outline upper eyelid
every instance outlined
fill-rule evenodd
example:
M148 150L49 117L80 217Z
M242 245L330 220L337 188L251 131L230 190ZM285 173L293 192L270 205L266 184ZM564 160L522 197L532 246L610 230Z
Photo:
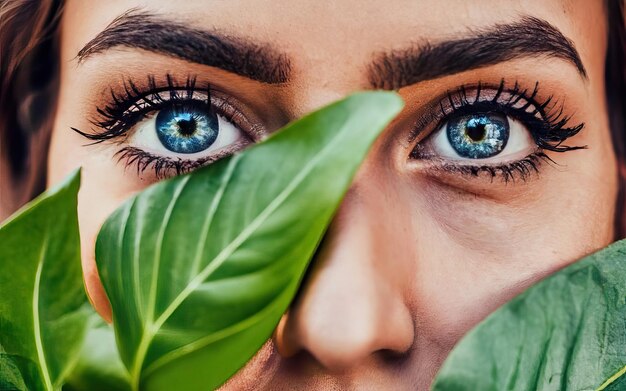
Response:
M170 96L170 100L181 98L177 91L183 91L187 92L187 98L191 100L193 94L203 89L208 97L210 97L211 86L207 84L205 88L197 87L196 82L196 76L188 76L184 85L176 81L168 73L166 80L167 85L159 86L152 75L148 75L148 86L139 88L131 79L123 81L123 88L126 95L123 99L131 106L137 101L141 99L149 103L151 99L147 97L158 97L160 101L166 101L160 97L160 93L169 92ZM111 89L111 97L118 106L121 102L113 89Z
M157 110L162 105L166 104L173 99L186 100L193 100L193 94L204 93L209 101L211 96L211 87L208 83L204 86L199 86L195 76L188 76L184 82L180 82L167 74L164 83L157 82L155 76L148 74L146 86L139 86L130 79L125 79L116 92L115 86L110 88L110 101L102 108L96 106L96 115L88 121L94 126L104 130L102 132L88 133L72 127L73 130L88 139L98 143L120 137L129 129L119 121L138 122L148 112ZM164 99L159 95L163 93L170 94L169 99ZM147 105L143 107L138 106L139 102L143 102ZM186 92L186 96L182 96L179 92Z
M181 89L180 91L187 92L187 96L183 97L179 95L172 96L170 90L162 90L150 93L150 95L139 98L129 106L127 111L141 111L147 108L151 108L152 110L156 110L158 106L174 101L178 101L182 102L196 100L201 100L206 101L211 98L210 93L201 91L185 91ZM146 106L138 106L143 103Z
M507 90L503 79L497 87L487 87L481 83L472 88L483 91L487 88L491 88L493 96L488 100L477 99L473 102L464 101L463 96L468 95L467 86L462 86L452 93L454 98L448 90L445 97L439 97L435 103L440 106L438 111L432 107L436 104L431 101L427 114L419 117L415 126L409 134L411 144L415 148L435 131L441 128L453 114L466 112L468 116L481 109L494 110L502 112L521 121L534 138L537 146L544 150L556 152L562 152L580 149L586 149L588 145L577 145L571 146L563 143L577 134L586 126L584 122L569 126L572 115L565 114L564 104L555 100L553 94L540 99L539 83L535 82L532 92L528 95L528 89L521 89L520 84L516 82L513 89ZM447 100L453 112L447 113L442 105ZM512 97L520 94L525 102L521 106L515 107L523 100ZM415 141L418 136L422 139L416 145ZM454 99L463 104L456 106ZM505 99L506 94L510 94L509 98ZM435 124L434 129L431 123ZM431 132L426 131L432 128ZM533 109L528 111L528 107Z
M170 104L172 100L177 100L182 104L193 101L201 101L206 103L221 116L245 133L247 137L253 141L259 141L267 135L265 127L255 113L245 109L246 105L231 94L208 82L197 82L196 75L189 75L182 81L176 79L168 73L164 78L157 79L154 75L148 75L147 81L138 86L131 78L124 79L122 83L110 87L110 98L103 108L96 107L96 112L90 120L91 124L101 130L87 133L73 127L71 129L96 143L119 139L119 144L125 140L120 138L125 135L135 124L144 119L150 112L156 112Z
M520 89L519 85L516 83L512 90L503 89L501 84L493 96L487 99L482 99L479 92L484 91L480 84L476 87L477 92L475 98L470 102L471 94L467 94L467 88L461 87L457 93L457 98L459 102L454 102L451 94L448 95L450 104L448 112L440 106L442 110L442 116L448 116L460 110L474 106L491 104L497 107L505 107L536 116L543 119L547 117L546 108L553 102L553 95L548 96L541 104L537 99L538 89L538 82L536 82L532 92L528 94L528 89Z
M417 138L424 139L431 130L436 130L446 122L449 116L460 110L471 110L473 106L482 105L486 106L490 105L495 109L525 102L521 107L511 107L519 110L533 108L528 114L538 115L542 120L550 117L549 112L556 104L552 94L540 102L539 97L539 82L535 82L532 89L522 87L520 83L516 81L513 87L506 87L503 79L499 84L485 83L466 84L452 90L448 90L424 105L425 107L415 121L412 129L408 136L408 142L413 143Z

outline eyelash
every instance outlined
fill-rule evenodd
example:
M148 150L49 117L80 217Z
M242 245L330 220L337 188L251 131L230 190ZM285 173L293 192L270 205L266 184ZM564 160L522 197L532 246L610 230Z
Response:
M98 117L89 121L94 125L104 131L96 133L87 133L75 128L71 128L85 137L98 143L123 137L137 123L146 117L148 113L162 109L166 105L178 102L187 102L193 100L193 95L197 90L195 78L189 76L184 86L177 85L168 73L166 87L157 87L154 76L148 76L148 88L142 92L131 79L124 83L124 93L121 97L111 88L111 103L106 105L103 109L97 108ZM205 103L213 107L210 103L210 87L206 87L207 100ZM163 93L170 93L170 99L165 100L159 95ZM187 96L182 96L179 92L185 92Z
M486 86L479 82L475 87L475 92L468 93L468 86L463 86L454 91L450 91L439 101L438 108L431 110L417 122L411 135L411 140L435 122L437 130L453 116L472 114L483 111L497 111L520 120L529 130L538 147L537 151L517 161L499 165L475 165L444 162L432 169L477 177L484 172L493 179L500 175L504 182L514 181L516 176L525 181L533 173L538 173L540 164L545 161L557 164L542 151L563 152L586 148L586 146L568 146L562 144L583 129L584 123L567 128L571 117L563 114L563 105L552 104L554 96L550 96L542 103L537 102L539 87L538 81L530 95L527 89L522 90L517 81L511 90L505 90L504 78L500 83L493 98L480 100ZM240 113L226 103L212 102L210 85L202 89L198 88L194 77L189 76L184 84L177 84L170 74L166 74L166 86L158 87L154 76L148 76L147 88L141 90L130 79L124 83L124 93L119 95L111 88L111 102L103 108L97 108L98 116L90 121L95 126L103 130L95 133L87 133L75 128L73 130L95 143L124 138L132 127L150 114L173 104L195 101L194 94L200 92L206 94L206 104L213 110L217 110L225 119L243 129L242 123L246 122ZM158 156L134 147L125 147L115 153L119 161L125 160L126 167L136 164L138 175L152 166L157 178L164 178L170 173L183 174L225 157L235 151L225 151L219 155L195 160ZM420 143L411 151L411 158L420 159ZM447 110L443 105L446 100L450 106ZM168 100L161 97L164 93L169 95ZM502 99L503 94L509 95L507 99ZM514 107L524 101L522 106Z
M539 167L543 161L558 164L543 151L564 152L588 148L585 146L570 146L562 144L567 140L577 134L584 128L585 124L581 123L574 126L568 127L571 117L564 114L564 106L553 102L555 97L549 96L542 104L537 101L540 83L536 82L533 91L529 94L527 89L522 90L517 81L511 90L505 90L505 81L502 79L493 98L486 100L481 100L481 95L485 90L485 86L478 82L475 88L476 92L468 93L468 87L463 86L454 91L447 93L443 100L439 100L438 108L430 111L417 122L410 139L414 140L422 131L433 123L437 124L433 129L439 129L452 117L472 114L488 111L498 111L507 116L511 116L524 124L530 132L538 148L535 152L520 160L499 165L480 165L445 163L433 168L439 170L477 177L484 172L493 179L500 175L504 182L515 181L516 176L523 181L527 180L532 173L539 173ZM418 159L424 158L420 154L420 143L411 151L411 158ZM450 108L446 110L444 106L444 100L449 103ZM507 99L502 100L502 94L510 95ZM516 107L520 102L525 102L522 106Z
M134 126L149 115L174 104L181 104L200 101L193 96L200 91L207 96L202 102L230 122L237 126L252 139L252 134L258 133L257 129L246 130L249 126L242 114L231 106L230 101L212 100L210 84L203 88L197 87L195 77L187 77L185 84L178 84L171 75L166 74L166 85L159 87L153 75L148 76L147 88L141 89L130 79L123 83L124 93L119 95L111 88L111 102L103 108L96 108L97 116L90 120L90 124L102 130L94 133L88 133L76 128L71 129L97 144L109 140L123 139ZM152 167L157 178L161 179L173 175L180 175L216 161L233 153L230 149L222 152L217 155L194 160L158 156L134 147L125 147L115 153L118 161L125 160L125 166L137 165L137 175ZM161 94L165 94L169 97L164 99Z
M147 168L152 167L157 178L166 178L172 171L176 175L181 175L192 171L203 166L214 162L231 154L229 150L214 156L193 160L176 159L154 155L135 147L126 147L115 153L119 161L125 160L127 167L135 164L137 169L137 174L144 172Z

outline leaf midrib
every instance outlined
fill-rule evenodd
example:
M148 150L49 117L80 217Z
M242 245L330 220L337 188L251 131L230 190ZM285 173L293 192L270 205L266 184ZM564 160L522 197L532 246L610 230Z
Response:
M305 178L315 165L334 143L332 141L336 140L340 136L335 136L330 143L317 154L314 157L305 167L269 205L232 241L198 274L172 302L155 322L155 326L159 328L164 324L183 301L204 281L217 269L221 266L224 261L237 250L242 243L260 227L276 208L278 208L295 189L300 182Z
M251 316L228 327L215 332L209 335L191 342L169 352L156 360L146 368L142 377L147 377L151 373L180 357L203 348L209 344L235 334L263 321L267 316L282 299L282 295L279 295L260 311ZM283 294L288 291L284 290Z
M314 156L304 168L266 208L233 240L200 272L196 278L192 279L176 298L171 303L148 329L148 333L143 334L146 338L141 340L140 345L144 342L147 348L158 331L185 299L223 263L248 237L254 233L276 208L278 208L306 177L327 152L335 147L336 141L341 138L351 120L348 120L342 125L328 144ZM133 381L136 390L139 387L140 371L134 372ZM144 354L142 362L137 364L136 368L140 369L143 365ZM233 158L229 164L235 164L240 160Z
M132 371L132 375L134 382L134 388L138 390L141 370L151 341L154 335L154 311L156 304L158 273L160 268L164 234L171 220L171 214L179 198L190 179L190 176L186 176L177 185L172 198L169 203L157 237L157 251L155 252L150 289L148 299L149 300L148 313L146 317L146 327L142 335L133 364Z
M225 175L222 176L221 182L215 197L211 203L201 230L200 239L197 246L189 277L193 280L193 276L197 274L204 249L205 249L209 231L213 221L213 219L218 207L222 200L224 192L232 177L234 170L241 155L237 155L232 158L232 161L228 164Z
M48 247L49 238L46 232L44 239L43 239L36 271L33 292L32 305L35 341L36 350L41 374L43 379L44 386L47 390L52 391L53 387L52 380L51 380L43 346L42 334L39 310L39 302L41 277Z
M156 251L154 257L154 261L151 281L150 286L148 308L148 322L153 322L154 314L156 303L158 276L160 270L165 232L171 221L171 215L181 195L189 181L190 176L185 176L177 186L167 208L160 228L158 233Z
M604 390L613 383L623 376L626 375L626 365L622 368L603 383L596 391L602 391Z

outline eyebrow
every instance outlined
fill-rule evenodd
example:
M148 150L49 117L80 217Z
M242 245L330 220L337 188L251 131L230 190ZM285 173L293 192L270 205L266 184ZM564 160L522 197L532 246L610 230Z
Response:
M566 37L555 27L543 20L535 17L525 16L518 22L511 24L497 24L490 28L477 31L473 36L431 44L414 45L404 49L380 53L374 56L374 61L368 66L368 79L372 88L393 90L424 81L433 79L524 57L545 57L563 59L574 65L583 78L587 79L587 73L572 41Z
M267 45L251 42L243 38L236 38L213 32L194 28L180 22L172 21L138 9L131 9L118 17L78 52L78 62L81 63L94 55L116 47L139 48L196 63L219 68L266 84L279 84L288 82L291 68L290 62L286 54L280 53Z

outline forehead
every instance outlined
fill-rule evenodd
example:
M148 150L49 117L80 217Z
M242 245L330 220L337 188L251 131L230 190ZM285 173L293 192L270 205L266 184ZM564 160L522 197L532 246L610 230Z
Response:
M74 37L85 42L94 36L116 17L132 8L148 11L187 23L191 26L245 36L268 42L288 52L303 54L312 59L323 56L334 56L338 58L361 57L377 50L386 50L412 43L433 42L486 26L514 21L525 15L539 17L558 27L567 36L576 41L584 37L587 30L598 30L598 23L604 24L602 1L575 2L562 0L531 0L523 1L479 0L475 1L457 0L340 0L194 0L181 1L159 0L144 1L132 0L111 0L104 2L89 2L78 0L68 0L65 23L76 33Z

